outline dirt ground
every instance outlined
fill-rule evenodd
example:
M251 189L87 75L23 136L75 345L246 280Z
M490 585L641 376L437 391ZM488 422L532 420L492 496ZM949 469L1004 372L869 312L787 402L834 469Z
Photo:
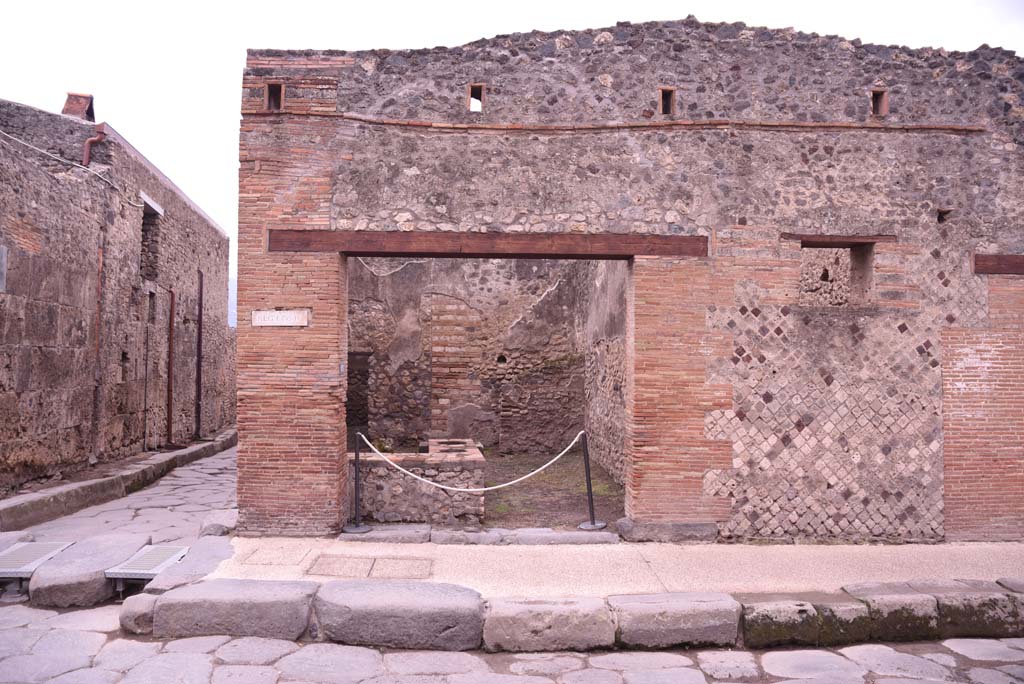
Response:
M588 518L587 502L582 451L577 447L553 465L539 474L517 485L485 493L485 526L490 527L514 528L519 527L573 528ZM594 491L596 518L612 524L624 515L624 491L602 467L592 461L591 468ZM511 480L526 474L548 461L552 455L526 456L500 456L489 449L485 451L487 462L485 478L486 485L490 486Z

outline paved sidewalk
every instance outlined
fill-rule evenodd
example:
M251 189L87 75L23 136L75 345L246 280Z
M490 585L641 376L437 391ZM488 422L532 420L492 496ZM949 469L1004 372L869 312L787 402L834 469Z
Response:
M355 684L359 682L425 684L695 684L717 681L767 682L798 681L809 684L944 682L971 684L1018 684L1024 680L1024 639L953 639L942 642L893 645L868 644L838 649L779 650L766 652L730 651L679 651L590 653L499 654L410 651L393 652L324 643L297 643L272 639L213 636L163 641L119 637L116 605L63 613L13 605L0 606L0 683L101 684L281 684L300 681L309 684Z
M536 546L465 546L425 544L380 544L311 539L235 538L235 557L221 564L212 576L255 579L310 579L322 581L341 578L426 579L468 586L486 597L516 597L603 596L615 594L675 591L767 592L835 591L845 584L864 581L899 581L917 579L993 578L1019 575L1024 563L1024 543L1008 543L878 546L856 545L773 545L769 546L641 544Z
M204 517L214 510L235 507L236 459L236 448L232 448L187 465L177 468L150 486L119 499L80 510L73 514L28 528L38 541L77 541L89 536L114 532L151 534L155 543L179 542L188 543L197 538Z
M972 578L990 579L1019 575L1024 563L1024 543L993 543L926 545L713 545L623 544L539 546L474 546L345 542L328 539L234 538L235 555L215 570L214 577L326 580L344 578L419 579L453 583L474 588L486 597L606 596L611 594L680 591L766 592L833 591L850 582ZM176 469L155 484L128 496L29 528L39 540L72 541L107 532L142 532L151 534L155 543L174 542L191 543L198 535L202 521L212 510L235 507L235 448Z

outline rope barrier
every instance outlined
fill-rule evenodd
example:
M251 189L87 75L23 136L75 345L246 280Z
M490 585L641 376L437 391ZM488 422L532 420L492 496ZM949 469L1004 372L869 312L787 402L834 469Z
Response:
M419 476L394 462L378 450L361 432L356 434L367 446L387 463L396 469L413 478L432 486L449 491L471 493L480 493L499 489L516 484L534 476L555 463L577 444L585 432L581 430L564 450L549 461L535 470L514 480L501 484L488 487L476 488L465 488L453 487L437 483Z

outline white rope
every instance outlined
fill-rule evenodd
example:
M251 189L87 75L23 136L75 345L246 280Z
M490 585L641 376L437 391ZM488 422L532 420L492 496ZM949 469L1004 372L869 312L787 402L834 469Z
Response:
M33 145L0 129L0 135L55 160L83 170L95 176L107 184L120 194L123 200L131 206L140 207L144 207L144 204L135 202L122 192L111 180L94 170L90 168L49 152Z
M382 453L361 433L357 433L358 437L388 464L409 476L424 483L442 489L455 492L478 493L504 488L521 482L539 473L552 465L568 452L580 439L584 435L584 431L580 431L565 449L545 464L528 474L511 481L502 484L480 488L462 488L443 485L421 477L397 464Z

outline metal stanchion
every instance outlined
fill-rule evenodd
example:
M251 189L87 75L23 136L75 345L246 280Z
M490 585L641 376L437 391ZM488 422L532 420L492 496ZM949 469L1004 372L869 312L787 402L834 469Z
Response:
M345 525L342 530L345 534L361 534L369 532L371 530L370 526L363 524L361 512L361 474L360 461L362 434L357 432L355 443L355 451L354 500L354 523Z
M589 512L589 520L579 524L579 529L589 531L599 530L603 529L607 526L605 522L596 520L595 515L592 483L588 442L587 433L582 434L582 444Z

